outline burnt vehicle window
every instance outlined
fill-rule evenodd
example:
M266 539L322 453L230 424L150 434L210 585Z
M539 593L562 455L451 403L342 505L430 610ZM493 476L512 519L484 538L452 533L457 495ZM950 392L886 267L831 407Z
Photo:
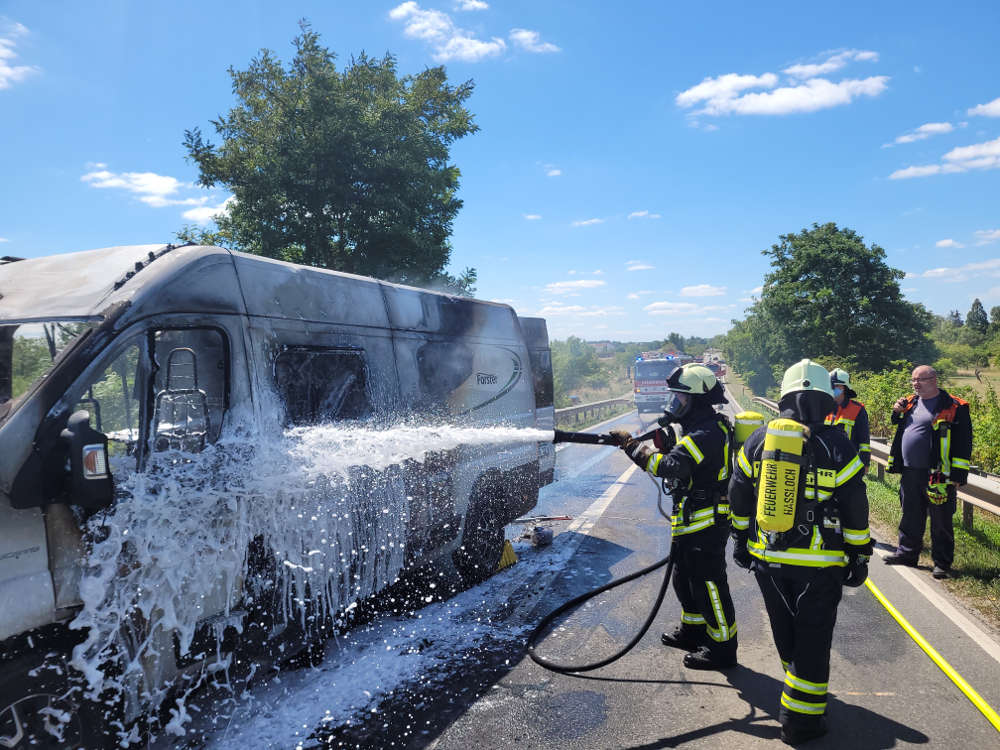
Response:
M550 350L533 350L529 352L534 382L534 390L537 408L553 406L553 375Z
M355 349L327 349L307 347L284 347L274 362L274 377L278 392L286 406L286 423L295 425L365 418L371 414L371 406L367 391L367 368L363 352Z
M90 414L90 425L107 436L112 475L124 469L135 469L138 445L140 437L140 421L143 386L142 365L143 337L137 336L130 340L106 366L100 368L79 387L74 395L75 404L73 410L87 410Z
M153 415L152 450L175 450L197 452L218 439L228 398L228 372L226 339L217 329L174 329L156 331L151 338L156 367L153 382Z

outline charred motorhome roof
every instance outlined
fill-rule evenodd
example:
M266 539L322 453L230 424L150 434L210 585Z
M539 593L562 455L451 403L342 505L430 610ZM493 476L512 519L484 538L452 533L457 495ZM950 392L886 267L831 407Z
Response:
M384 282L361 276L303 266L209 246L136 245L123 246L29 259L0 266L0 321L28 321L106 318L111 310L122 311L123 321L173 312L250 315L454 335L478 333L517 341L514 310L507 306Z

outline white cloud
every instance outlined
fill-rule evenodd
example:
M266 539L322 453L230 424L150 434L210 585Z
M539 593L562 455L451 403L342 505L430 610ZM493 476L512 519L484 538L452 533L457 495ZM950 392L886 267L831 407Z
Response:
M549 294L560 295L575 293L585 289L592 289L605 286L606 282L602 280L592 279L582 279L580 280L554 282L546 285L545 289Z
M525 29L515 28L510 31L509 38L515 45L526 51L534 53L551 53L561 51L559 47L551 43L541 41L539 32Z
M649 290L641 290L640 291L629 293L626 299L637 300L641 297L654 293Z
M905 134L899 136L891 143L883 144L883 148L887 148L897 144L901 144L914 142L926 139L934 135L942 134L952 132L954 128L951 123L945 122L940 123L927 123Z
M0 243L6 243L11 241L9 239L4 237L0 237Z
M455 4L456 10L467 11L474 11L485 10L489 8L489 5L481 0L460 0Z
M933 279L946 282L961 282L985 276L992 277L1000 277L1000 258L995 258L984 261L974 262L956 267L942 267L931 269L918 274L907 273L907 278L919 277Z
M105 169L86 173L80 179L96 188L118 188L137 194L140 200L154 207L163 207L169 205L198 205L198 199L173 199L166 197L176 193L182 188L189 188L194 186L183 183L175 178L150 172L136 172L114 173Z
M604 271L600 269L598 269L594 271L591 273L594 275L603 275L604 273Z
M538 214L523 214L523 219L530 221L534 221L541 220L542 216Z
M750 294L757 295L761 294L763 290L763 286L759 285L751 290L750 289Z
M686 315L703 314L707 312L721 311L733 306L717 305L706 305L690 302L679 302L661 301L646 305L643 309L651 315L675 315L679 316Z
M716 77L707 77L699 84L677 95L675 101L678 106L687 109L701 104L701 109L694 111L692 115L779 115L814 111L847 104L861 96L875 97L886 90L889 78L885 76L874 76L862 79L846 79L835 82L817 76L838 70L851 61L878 61L877 52L848 50L831 55L822 63L791 66L782 71L788 78L785 86L779 87L779 76L770 72L759 75L730 73Z
M940 240L935 243L935 247L942 248L960 248L964 247L964 245L950 238L946 239Z
M620 315L624 314L623 308L616 306L605 306L607 307L593 306L589 307L580 305L565 305L559 302L552 302L545 305L535 313L536 315L545 317L552 316L571 315L575 317L604 317L612 315Z
M967 114L971 116L979 116L1000 117L1000 97L987 103L978 105L968 110Z
M546 176L550 177L554 177L561 176L562 172L560 168L548 168L546 172Z
M16 65L12 63L17 57L15 50L17 39L28 34L28 29L21 24L16 22L12 24L4 24L5 28L0 32L0 90L9 88L14 84L19 83L31 75L40 71L37 66L27 65Z
M600 218L592 218L585 220L579 220L572 222L572 226L577 227L594 225L604 223L605 220Z
M978 230L974 232L977 241L976 242L977 245L985 245L1000 240L1000 229L992 229L990 230Z
M210 221L217 219L221 215L226 213L231 203L235 202L235 196L230 196L221 203L216 206L203 206L185 211L182 214L183 218L201 224L206 224Z
M708 284L699 284L701 285L686 286L681 289L680 295L686 297L695 297L722 296L726 294L727 288L723 286L715 286Z
M646 263L647 262L636 260L627 261L626 268L627 271L634 271L653 270L655 267Z
M971 170L1000 168L1000 137L994 140L968 146L955 148L944 154L941 163L937 164L912 166L897 170L890 174L889 179L904 179L941 174L949 174L966 172Z
M653 219L657 219L661 218L661 215L657 213L652 213L647 210L632 211L628 216L628 220L635 219L644 218Z
M506 42L495 36L489 41L478 40L472 33L456 27L449 15L441 11L421 8L415 0L408 0L389 11L389 19L404 22L404 36L428 42L433 49L432 57L439 62L454 60L474 62L501 54L506 48Z
M877 62L879 58L877 52L860 50L845 50L830 56L823 62L815 64L803 64L793 65L781 71L794 78L808 79L834 72L843 68L851 61L862 61Z

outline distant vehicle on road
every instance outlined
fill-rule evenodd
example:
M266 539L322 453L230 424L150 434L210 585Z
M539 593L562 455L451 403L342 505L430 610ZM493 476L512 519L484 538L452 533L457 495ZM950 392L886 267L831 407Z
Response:
M651 413L662 414L664 410L664 403L667 392L667 379L680 365L677 360L660 352L643 352L636 360L635 364L634 387L634 400L638 414Z

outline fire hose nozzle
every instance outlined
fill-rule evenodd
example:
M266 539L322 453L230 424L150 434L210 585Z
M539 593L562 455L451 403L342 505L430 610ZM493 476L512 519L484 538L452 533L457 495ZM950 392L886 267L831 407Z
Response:
M599 445L618 445L612 435L600 433L598 434L592 433L574 432L555 430L553 442L558 443L566 442L571 443Z

